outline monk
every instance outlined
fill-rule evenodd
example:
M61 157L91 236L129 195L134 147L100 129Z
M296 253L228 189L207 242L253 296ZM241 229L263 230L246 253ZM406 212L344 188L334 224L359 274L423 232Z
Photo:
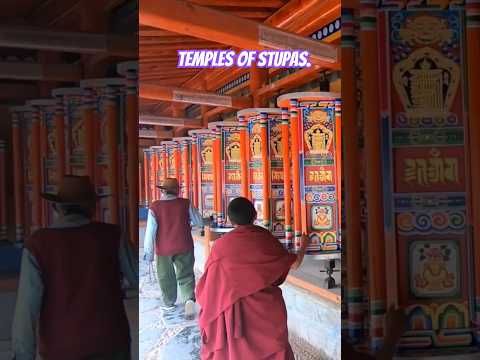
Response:
M199 321L202 343L201 360L294 360L294 355L288 341L287 314L280 286L284 281L290 269L299 267L303 259L308 242L308 236L303 237L301 250L298 255L288 253L271 233L262 227L252 225L256 218L256 212L252 203L247 198L235 198L228 206L228 216L235 228L217 240L207 261L204 274L199 281L196 291L196 297L201 307Z

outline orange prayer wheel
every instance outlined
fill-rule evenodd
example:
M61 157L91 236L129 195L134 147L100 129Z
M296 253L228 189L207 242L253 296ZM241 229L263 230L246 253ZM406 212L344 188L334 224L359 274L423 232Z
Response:
M31 114L31 125L27 136L29 157L30 173L26 175L32 178L27 181L31 184L30 191L30 198L27 204L28 209L28 203L31 203L31 220L29 232L31 234L37 230L42 226L42 200L41 198L42 188L41 152L41 145L40 141L41 131L41 113L38 108L33 107Z
M83 112L83 89L79 88L60 88L52 90L52 96L57 100L55 117L56 121L55 131L58 169L57 176L58 181L62 180L64 174L81 175L86 175L85 150L85 132ZM64 131L63 137L61 128L63 125Z
M126 179L128 195L128 223L130 239L133 244L138 244L138 210L140 199L138 190L140 183L140 178L138 168L139 159L138 148L139 143L138 138L138 63L135 61L121 63L117 67L117 72L126 78L125 87L126 92L125 107L126 138L127 156L127 174Z
M340 229L341 185L338 181L337 167L341 167L341 156L338 152L336 138L339 133L337 126L340 126L340 95L333 93L311 92L301 92L282 95L277 100L279 106L290 111L290 125L292 145L292 170L294 217L294 251L300 250L302 234L307 234L310 238L310 244L307 250L311 253L316 253L326 251L339 251L341 246Z
M240 143L240 133L241 129L238 122L234 121L232 122L222 121L218 122L213 122L209 123L209 129L215 133L215 140L214 155L217 180L216 184L217 218L216 227L232 226L227 216L227 211L230 201L240 196L242 192L241 185L241 162L242 155Z
M0 241L7 240L7 198L6 175L6 144L4 140L0 140Z
M285 247L291 248L293 244L292 219L291 209L292 211L292 197L291 193L292 189L291 178L291 155L289 151L290 147L289 114L287 109L282 109L281 126L282 159L283 164L284 184L284 217L285 239Z
M199 193L199 186L198 163L198 149L197 138L193 135L191 146L191 159L192 181L192 191L191 189L193 206L198 209L199 207L198 195Z
M237 112L237 117L239 122L240 134L240 140L241 162L241 197L249 198L249 192L248 169L248 152L249 147L247 143L248 131L248 125L246 120L244 116Z
M192 137L177 137L172 139L172 140L177 142L180 156L180 174L179 178L180 184L180 195L184 198L191 199L192 197L191 191L192 187L191 182L191 155Z
M153 201L152 199L153 195L153 191L152 191L155 183L152 180L152 168L151 164L152 160L152 156L153 150L152 150L148 148L144 150L144 177L145 185L144 183L146 206L150 205Z
M209 218L214 216L214 190L213 173L214 169L213 152L214 133L210 130L206 129L200 129L198 130L191 130L188 132L189 136L193 138L197 146L197 151L196 166L197 170L196 171L198 177L197 181L198 193L198 208L203 218Z
M57 101L53 99L40 99L27 102L28 105L36 108L39 116L40 124L40 159L41 167L40 171L41 183L41 192L52 193L56 193L58 181L57 168L57 159L58 155L55 116L57 108ZM41 226L46 227L53 223L53 218L54 214L52 204L42 199L41 198L42 215Z
M164 150L164 146L160 145L161 146L153 146L150 148L152 151L152 156L151 171L155 172L154 178L155 176L155 184L160 185L165 178L164 168L163 163L164 159L163 154ZM160 191L157 187L155 190L156 198L160 198Z
M151 148L152 152L151 151L150 171L151 191L152 197L151 202L158 200L160 197L160 191L158 187L156 186L160 185L160 180L158 174L158 155L155 150L155 148Z
M24 241L24 237L28 232L31 223L32 213L32 208L31 204L27 204L30 198L31 174L30 145L31 123L31 112L34 110L30 107L23 106L19 107L14 107L10 108L12 120L12 147L14 190L15 214L15 243L18 245Z
M237 113L238 118L244 117L248 125L248 137L247 141L248 151L248 169L249 197L252 201L257 211L257 224L269 229L288 249L289 246L285 234L285 221L284 178L283 147L281 125L281 110L274 108L252 108L242 110ZM288 133L287 135L287 155L288 153Z
M125 173L119 169L124 169L126 148L124 133L118 130L126 128L125 118L121 116L124 112L122 110L124 104L123 97L126 81L122 78L106 78L104 79L90 79L81 81L80 86L87 91L91 91L94 99L93 104L93 142L90 146L90 151L93 146L93 158L94 172L93 177L97 192L101 195L110 195L98 202L98 220L116 224L126 224L126 219L120 218L123 211L120 207L120 203L126 203L127 199L123 199L125 192L123 188ZM122 185L122 193L120 194L120 185Z

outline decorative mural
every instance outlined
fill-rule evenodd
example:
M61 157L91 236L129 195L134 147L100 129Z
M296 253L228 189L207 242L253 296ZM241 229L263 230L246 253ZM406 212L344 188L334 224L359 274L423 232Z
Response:
M197 134L200 165L200 206L203 218L208 218L214 214L213 187L213 138L211 135Z

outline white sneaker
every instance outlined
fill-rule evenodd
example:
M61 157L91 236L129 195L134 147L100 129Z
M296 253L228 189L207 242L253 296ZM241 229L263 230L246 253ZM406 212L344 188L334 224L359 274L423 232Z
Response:
M195 302L191 300L187 300L185 304L185 319L188 320L193 320L195 316Z

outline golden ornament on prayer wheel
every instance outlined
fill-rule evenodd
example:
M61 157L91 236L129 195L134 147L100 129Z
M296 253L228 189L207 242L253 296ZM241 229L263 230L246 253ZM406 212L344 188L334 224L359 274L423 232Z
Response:
M278 99L278 106L288 110L290 115L290 125L292 145L292 171L294 222L294 250L298 250L301 245L301 234L307 234L311 240L307 251L312 252L340 250L340 214L341 200L339 172L340 164L340 152L337 136L339 132L340 121L340 95L333 93L311 92L300 92L282 95Z

